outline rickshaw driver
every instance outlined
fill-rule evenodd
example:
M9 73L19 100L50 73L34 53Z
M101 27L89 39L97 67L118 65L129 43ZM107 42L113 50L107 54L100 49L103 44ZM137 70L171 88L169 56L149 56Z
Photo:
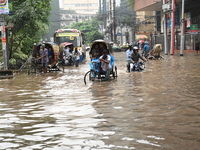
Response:
M101 67L104 73L105 72L106 73L105 76L105 80L103 81L108 81L110 77L110 72L112 67L110 63L111 59L112 58L108 55L108 51L105 49L104 51L103 49L103 54L104 55L100 56L99 60L101 63Z
M47 73L47 69L49 61L48 54L48 50L49 49L45 48L45 44L42 44L41 48L39 52L40 52L40 57L38 58L42 60L41 61L43 68L44 73Z

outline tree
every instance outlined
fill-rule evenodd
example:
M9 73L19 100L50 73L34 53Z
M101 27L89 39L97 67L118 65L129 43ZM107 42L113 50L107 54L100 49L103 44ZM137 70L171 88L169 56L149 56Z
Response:
M95 40L98 39L103 39L104 37L105 36L98 31L99 27L99 24L102 24L95 18L93 18L93 19L82 22L79 22L73 23L71 27L69 28L74 28L79 30L82 31L85 35L86 39L86 43L90 43Z
M9 34L8 40L9 52L9 59L13 58L16 59L20 59L24 60L27 58L27 54L29 53L31 48L33 44L40 40L42 36L47 31L49 23L48 16L49 18L51 8L50 5L51 0L9 0L9 10L12 11L12 15L6 16L6 20L14 24L14 27L8 30Z

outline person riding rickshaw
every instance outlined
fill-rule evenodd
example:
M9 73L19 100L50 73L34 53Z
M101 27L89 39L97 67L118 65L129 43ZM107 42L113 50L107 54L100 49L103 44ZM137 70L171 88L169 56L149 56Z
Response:
M45 43L40 43L37 45L36 45L34 50L33 51L32 56L32 60L31 65L29 69L29 73L37 73L37 71L41 72L43 71L44 73L52 71L60 71L59 67L58 67L60 51L59 53L59 46L56 44L52 42L43 42Z
M78 47L75 47L72 43L66 42L65 43L61 43L59 47L60 47L61 55L61 60L62 58L63 65L67 66L71 66L76 65L74 66L79 66L79 62L83 61L81 60L80 59L82 54L79 48L78 50Z
M94 41L93 41L90 47L90 52L89 52L91 60L90 64L89 62L90 67L90 71L89 71L85 74L84 79L85 85L86 83L86 77L89 73L89 80L93 80L97 77L98 79L105 80L109 80L111 74L113 77L113 78L117 77L117 68L118 67L114 66L114 58L111 54L111 48L108 43L103 40L96 40Z
M148 59L163 59L163 58L160 54L162 51L162 44L155 44L152 50L150 51L150 55Z

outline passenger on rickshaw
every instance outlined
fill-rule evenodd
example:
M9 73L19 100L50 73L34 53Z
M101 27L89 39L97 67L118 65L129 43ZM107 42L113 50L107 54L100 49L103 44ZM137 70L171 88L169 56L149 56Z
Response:
M135 71L135 68L138 68L139 63L139 59L142 59L145 63L146 61L146 59L141 56L138 52L138 47L136 46L133 47L134 50L132 54L131 55L130 71L131 73L134 69Z
M72 54L73 60L76 66L78 66L80 57L80 53L81 54L78 50L76 46L75 50L73 50Z
M100 56L99 60L101 63L101 68L103 72L104 74L105 72L105 79L103 80L108 81L110 77L110 73L112 68L110 61L111 63L111 56L108 55L108 51L105 49L104 51L103 49L103 54L104 55Z
M38 58L42 60L41 61L43 68L44 73L47 73L47 69L49 61L48 54L48 50L49 49L45 48L45 44L42 44L42 45L39 52L40 52L40 57Z
M54 55L54 53L51 47L49 47L48 50L49 63L50 65L53 61Z
M99 45L97 44L95 44L93 49L91 49L90 54L91 61L93 59L97 59L99 56Z
M99 57L103 55L103 51L107 49L106 48L105 44L101 43L100 42L99 49Z
M64 47L63 56L67 56L70 55L71 51L70 47L67 45L68 46Z

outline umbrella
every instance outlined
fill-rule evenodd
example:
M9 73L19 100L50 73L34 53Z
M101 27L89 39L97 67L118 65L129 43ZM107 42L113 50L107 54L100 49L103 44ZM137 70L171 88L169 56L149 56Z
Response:
M140 40L139 43L144 43L144 40Z
M145 35L140 35L136 37L136 40L142 40L147 39L149 38Z

